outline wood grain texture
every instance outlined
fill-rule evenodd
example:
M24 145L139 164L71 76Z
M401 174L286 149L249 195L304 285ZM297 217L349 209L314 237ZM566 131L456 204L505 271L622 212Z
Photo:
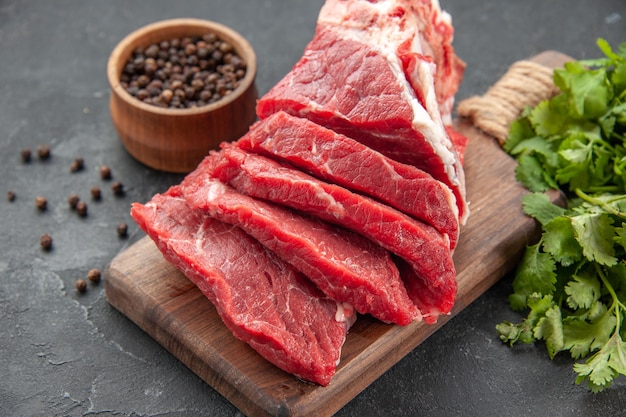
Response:
M462 120L456 127L470 139L465 160L468 198L470 202L471 215L466 226L461 229L461 238L454 255L459 287L457 302L451 314L440 319L435 326L418 323L403 327L385 324L366 316L360 317L350 331L342 352L342 360L329 387L322 387L303 382L273 366L244 343L234 338L221 321L214 307L189 280L165 260L148 237L143 238L113 259L104 274L106 294L109 303L128 317L194 372L248 416L331 416L344 405L489 288L516 265L526 245L538 237L539 230L534 221L522 213L520 199L526 192L514 179L515 162L501 150L495 141ZM537 57L550 66L562 65L564 56L555 52L547 52ZM558 193L552 193L551 200L558 201L560 197Z

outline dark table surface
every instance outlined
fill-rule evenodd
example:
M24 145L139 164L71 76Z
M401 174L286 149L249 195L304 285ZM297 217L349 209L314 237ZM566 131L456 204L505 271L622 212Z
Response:
M0 2L0 179L2 192L15 191L17 200L0 199L0 414L4 416L206 416L242 416L238 410L105 301L104 285L89 285L86 294L77 294L73 282L92 268L103 270L114 256L143 236L128 215L131 201L143 201L180 180L182 176L153 171L133 160L121 146L110 120L105 69L109 52L126 34L147 23L173 17L207 18L229 25L249 39L259 56L257 86L262 95L290 69L311 37L322 0L239 0L113 1L87 2L75 0L30 1L4 0ZM338 412L337 416L441 416L464 415L497 416L626 416L626 381L621 377L610 389L595 395L575 383L571 359L562 355L550 360L542 344L511 348L500 342L494 329L496 322L521 318L507 306L511 277L506 277L417 348ZM483 93L514 62L551 48L577 58L599 57L595 39L602 36L614 45L626 40L626 3L622 0L481 0L441 0L442 7L452 14L456 31L454 46L468 66L457 100ZM42 143L51 145L52 157L47 161L20 162L20 151L28 147L34 151ZM65 199L75 192L89 203L88 217L81 218L69 209ZM38 241L44 232L53 236L53 251L43 252ZM97 175L100 165L110 165L114 179L106 183ZM110 190L111 181L122 181L127 195L116 198ZM70 174L69 165L79 156L85 160L85 170ZM93 203L88 195L93 185L102 188L103 201ZM48 198L48 209L40 213L33 200L40 195ZM115 227L123 221L129 225L129 236L119 239Z

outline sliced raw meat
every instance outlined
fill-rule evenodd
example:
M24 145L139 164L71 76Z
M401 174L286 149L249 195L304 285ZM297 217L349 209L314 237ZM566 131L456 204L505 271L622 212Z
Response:
M456 55L452 44L454 33L451 16L441 8L438 0L381 0L377 1L357 0L326 0L318 19L319 24L335 26L359 32L368 31L358 36L369 36L372 42L380 44L400 45L398 53L405 65L406 75L418 91L422 88L430 88L420 81L420 74L406 69L412 65L414 70L418 65L412 61L423 60L427 62L431 59L434 64L434 88L440 113L446 124L451 123L451 114L454 103L454 97L458 90L465 68L465 63Z
M462 166L464 163L465 152L468 144L468 138L464 135L451 126L447 126L446 129L454 146L457 151L457 155Z
M221 318L234 335L245 342L276 366L303 379L327 386L335 372L347 331L357 316L350 308L327 298L305 277L240 229L207 216L204 212L190 209L175 187L163 195L157 195L145 205L134 203L131 210L132 216L139 225L155 242L166 258L177 267L213 302Z
M464 174L458 155L444 125L437 100L434 84L435 65L432 58L423 54L419 32L424 16L415 15L410 8L402 7L406 2L393 0L373 2L362 0L337 1L331 0L323 7L314 37L307 46L303 56L283 79L258 101L257 113L261 119L281 110L308 119L357 140L398 161L416 166L446 184L455 193L461 225L465 223L469 212L465 198L465 183ZM372 13L352 13L348 5L353 5L359 12L373 8ZM336 6L347 13L338 13L330 6Z
M450 281L442 286L434 289L429 283L416 273L409 263L402 259L397 258L396 263L399 269L409 296L414 303L423 313L422 318L425 323L432 324L436 323L439 316L450 313L455 303L457 288L456 281Z
M243 194L217 180L209 180L205 176L202 180L206 198L203 206L211 216L219 220L239 227L311 279L327 296L337 301L351 304L359 313L370 314L384 322L405 325L421 318L420 313L408 296L395 264L386 250L360 235L278 205L259 200ZM185 182L193 181L193 176Z
M378 199L385 203L434 227L450 239L451 248L455 248L459 233L458 211L455 198L448 187L428 174L410 165L399 163L350 138L325 128L306 119L295 117L281 111L272 115L253 126L246 135L237 142L237 146L245 150L264 154L281 159L317 177Z
M181 187L190 207L207 209L207 195L212 177L230 185L242 193L281 204L360 233L406 260L420 277L434 288L456 288L455 270L448 239L431 226L414 219L386 205L333 184L329 184L288 166L260 155L246 153L240 149L226 145L219 153L215 152L201 163L198 168L183 181ZM443 305L435 310L421 314L437 314L441 311L448 313Z

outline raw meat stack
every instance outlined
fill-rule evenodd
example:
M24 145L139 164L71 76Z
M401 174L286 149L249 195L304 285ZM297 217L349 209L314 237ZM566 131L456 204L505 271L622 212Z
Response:
M466 140L450 128L452 106L465 64L456 57L451 45L453 30L448 16L435 0L328 0L321 10L315 35L293 70L258 102L257 113L260 119L243 138L209 154L182 182L144 204L134 203L130 214L155 242L166 258L184 272L215 305L225 324L240 338L277 366L307 381L327 386L334 374L348 330L358 314L368 314L384 322L405 325L418 321L433 323L453 308L457 290L456 275L452 254L468 215L461 159Z

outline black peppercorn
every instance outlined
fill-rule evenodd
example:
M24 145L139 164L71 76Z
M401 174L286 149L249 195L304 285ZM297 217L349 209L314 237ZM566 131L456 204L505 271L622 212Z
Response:
M111 186L111 189L116 196L123 196L124 194L125 193L123 184L121 182L117 181L118 182L114 182Z
M84 279L80 278L75 281L75 287L78 293L85 293L87 289L87 283Z
M213 33L208 33L204 35L203 34L202 39L208 44L213 44L215 43L217 39L217 35Z
M22 150L20 156L21 156L21 160L25 163L27 163L31 161L31 157L32 153L30 148L26 148Z
M234 50L232 44L229 43L224 41L225 42L221 42L219 48L222 53L228 53Z
M37 209L41 211L45 211L47 208L47 200L46 198L42 196L38 196L35 200L35 205Z
M37 148L37 154L40 160L46 160L50 158L51 154L51 149L49 145L39 145Z
M126 237L128 232L128 227L126 223L119 223L116 228L118 236L121 237Z
M150 97L150 96L149 92L145 89L141 88L143 89L138 90L137 95L136 93L136 98L143 101L148 98Z
M14 202L16 198L16 193L13 191L8 191L7 194L7 200L10 202Z
M70 172L76 172L80 171L84 169L84 162L83 158L76 158L70 166Z
M95 186L91 188L91 191L92 199L96 201L100 201L101 199L101 191L99 187Z
M197 51L197 46L193 43L189 43L185 45L184 51L187 56L192 55L196 53Z
M51 250L53 241L51 236L50 235L46 233L40 237L40 246L46 251L47 251Z
M140 75L137 79L137 86L141 88L144 88L150 84L150 77L146 75Z
M150 44L146 49L144 53L148 58L152 58L154 59L158 57L159 47L159 46L155 44Z
M197 54L200 59L205 59L209 56L210 52L210 51L206 46L202 46L197 49Z
M75 210L79 201L80 201L79 196L76 194L71 194L67 199L69 207L73 210Z
M111 178L111 176L112 176L110 167L104 165L100 167L100 175L101 179L107 180Z
M76 206L76 210L78 215L81 217L86 217L87 215L88 208L87 204L83 201L79 201Z
M97 284L98 283L100 282L101 277L101 273L99 269L90 269L87 274L87 278L92 282Z
M159 96L159 98L160 102L166 105L170 103L172 99L174 94L172 90L166 89L164 90L163 90Z

